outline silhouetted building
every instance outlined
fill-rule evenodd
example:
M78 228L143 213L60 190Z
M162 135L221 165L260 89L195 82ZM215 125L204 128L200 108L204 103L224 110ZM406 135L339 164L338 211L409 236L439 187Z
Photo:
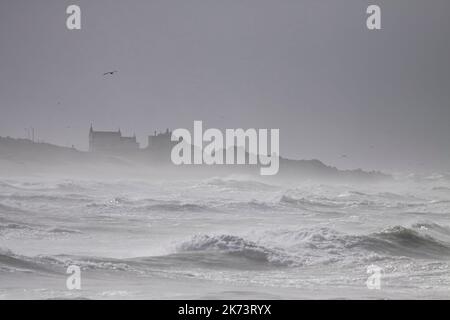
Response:
M154 135L148 137L148 142L147 151L151 152L153 156L162 159L169 159L171 152L172 148L178 143L171 141L172 132L167 129L164 133L157 133L155 130Z
M122 136L120 129L117 131L94 131L91 124L89 135L89 152L98 152L112 154L120 154L133 152L137 152L139 149L139 145L136 140L136 136L130 137L126 137Z

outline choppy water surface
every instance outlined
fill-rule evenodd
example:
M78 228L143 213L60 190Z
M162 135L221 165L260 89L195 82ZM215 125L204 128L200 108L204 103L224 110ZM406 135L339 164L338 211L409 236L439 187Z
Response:
M366 186L317 184L312 182L284 185L253 181L244 177L216 178L199 181L152 182L148 181L109 181L16 179L0 179L0 299L17 298L88 298L97 299L120 298L233 298L237 299L258 298L371 298L450 298L450 181L448 176L435 176L423 178L402 178L392 182ZM82 291L66 290L66 268L74 263L82 269ZM370 290L366 287L367 269L371 264L382 268L381 290Z

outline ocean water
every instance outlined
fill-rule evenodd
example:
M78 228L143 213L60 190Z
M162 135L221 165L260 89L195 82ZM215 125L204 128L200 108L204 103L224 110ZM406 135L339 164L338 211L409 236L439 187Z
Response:
M179 181L108 181L28 178L24 179L0 179L0 299L79 299L273 299L450 299L450 179L447 174L424 177L410 176L372 185L329 184L306 181L299 183L268 183L243 176ZM67 290L67 267L74 264L81 268L81 290ZM368 289L366 282L370 275L367 271L373 264L381 269L379 289Z

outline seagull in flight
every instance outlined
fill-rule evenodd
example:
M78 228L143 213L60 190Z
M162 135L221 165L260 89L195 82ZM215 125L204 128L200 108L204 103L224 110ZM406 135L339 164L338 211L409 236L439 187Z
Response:
M102 76L113 75L119 71L116 70L114 71L110 71L103 74L104 75Z

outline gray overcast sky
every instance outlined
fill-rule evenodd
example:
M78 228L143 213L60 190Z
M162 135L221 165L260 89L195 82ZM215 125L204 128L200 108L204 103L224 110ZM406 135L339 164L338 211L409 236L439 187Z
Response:
M280 128L282 155L294 158L316 158L341 168L397 170L450 170L450 0L420 0L373 1L351 0L99 0L94 1L30 0L0 0L0 136L26 137L25 128L33 126L41 140L87 149L87 135L90 122L97 129L120 129L127 134L136 133L144 146L148 133L167 128L192 127L193 120L203 120L206 127L229 128ZM365 28L366 9L369 4L379 4L382 10L382 31L370 31ZM82 8L82 31L66 30L66 6L77 3ZM101 73L117 69L119 74L104 78Z

